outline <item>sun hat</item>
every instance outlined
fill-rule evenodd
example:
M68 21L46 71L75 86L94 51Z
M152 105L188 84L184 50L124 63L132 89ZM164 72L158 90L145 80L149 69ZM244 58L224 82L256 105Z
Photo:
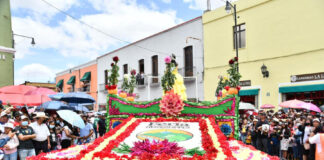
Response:
M45 114L44 112L37 112L35 118L48 118Z
M279 122L279 119L275 118L273 118L274 123L275 122Z
M4 126L4 128L9 128L14 129L14 125L11 123L6 123Z

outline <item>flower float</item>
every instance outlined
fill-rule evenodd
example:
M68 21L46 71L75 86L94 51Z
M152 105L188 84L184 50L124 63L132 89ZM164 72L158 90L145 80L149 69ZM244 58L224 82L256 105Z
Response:
M174 117L179 115L184 108L183 109L184 104L179 95L175 93L171 92L167 93L169 94L165 94L160 102L160 111L167 116L172 116Z

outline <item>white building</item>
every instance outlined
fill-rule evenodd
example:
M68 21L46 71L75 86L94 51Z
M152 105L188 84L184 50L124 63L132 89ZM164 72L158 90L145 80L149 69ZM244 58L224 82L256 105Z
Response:
M129 73L133 68L138 72L144 72L145 76L144 85L137 85L135 92L140 97L135 101L142 101L151 100L162 96L161 78L163 75L165 68L164 58L172 54L176 54L176 60L178 64L179 72L184 78L187 91L188 100L204 100L203 81L203 72L204 68L203 61L203 35L202 18L198 17L188 21L143 39L101 56L97 58L98 76L98 102L99 106L104 107L106 104L107 96L107 92L104 87L107 82L106 75L107 75L106 70L111 69L112 57L118 56L120 61L118 63L120 68L119 72L120 76L119 79L122 80L124 73Z

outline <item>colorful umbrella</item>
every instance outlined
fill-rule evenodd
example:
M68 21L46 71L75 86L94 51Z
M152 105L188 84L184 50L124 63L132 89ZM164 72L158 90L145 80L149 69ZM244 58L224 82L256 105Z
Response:
M270 109L275 108L275 106L270 104L265 104L260 107L262 109Z
M302 109L301 105L305 103L305 102L298 100L294 99L296 100L291 100L280 103L279 106L283 107L284 108L291 108L298 109Z
M309 110L317 112L321 112L321 110L315 105L311 103L305 103L301 105L301 107L307 110Z
M68 110L72 110L75 108L70 107L66 104L62 102L58 101L50 101L46 102L37 107L37 110L42 109L42 108L46 110L64 110L64 109Z
M27 95L50 95L55 94L57 93L53 91L53 90L45 88L37 88L35 89L30 90L24 94Z
M87 104L83 104L69 103L68 105L74 109L74 110L79 111L85 112L89 112L89 109L84 105L89 105ZM92 103L91 104L92 106Z
M240 102L239 105L239 110L254 110L255 108L253 104L242 102Z
M0 88L0 93L9 94L24 94L31 90L37 89L37 88L33 86L19 85L13 85L11 86L7 86Z
M95 101L93 97L92 97L88 94L81 92L71 92L66 94L59 100L64 101L70 103L94 103Z
M59 93L58 93L50 95L48 96L53 100L57 100L58 101L66 94L62 92L61 92Z
M37 106L43 103L51 100L48 96L40 95L31 95L13 94L6 94L0 93L0 99L3 101L3 105L8 105L9 103L14 106Z
M64 120L69 123L73 126L75 126L82 129L83 127L84 129L85 125L83 119L76 113L72 111L68 110L60 110L56 112L58 113L58 115Z

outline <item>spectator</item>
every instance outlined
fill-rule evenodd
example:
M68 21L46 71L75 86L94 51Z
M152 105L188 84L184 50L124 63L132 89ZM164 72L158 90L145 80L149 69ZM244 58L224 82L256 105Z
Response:
M30 124L30 127L32 127L37 137L33 138L33 142L36 154L37 155L43 152L48 152L51 147L50 142L50 137L49 139L50 134L49 130L47 126L44 122L47 117L44 112L37 112L36 116L35 117L36 121Z
M282 154L283 158L287 159L287 153L288 149L289 145L288 147L289 143L290 131L288 128L288 125L286 123L282 123L282 128L280 133L281 139L280 143L280 147Z
M324 158L324 150L323 152L324 146L324 136L323 132L315 134L313 132L310 134L309 141L311 144L316 144L315 160L323 160Z
M28 119L27 117L23 115L21 118L22 121L21 122L20 127L18 127L17 132L18 138L19 140L18 153L20 160L24 160L27 158L25 157L33 156L35 155L35 151L32 139L36 137L36 135L33 129L27 125L29 124Z
M253 120L253 125L251 127L251 131L252 131L251 135L252 139L252 144L256 149L257 147L257 130L256 125L258 122L258 120L256 119Z
M257 133L257 148L262 151L267 153L268 151L267 144L268 146L268 135L269 127L266 127L266 125L270 126L267 124L269 124L267 120L266 119L266 115L265 113L261 113L260 118L260 119L256 125Z
M98 115L96 115L93 120L93 128L95 136L96 139L98 136L98 131L99 133L98 127L99 129L98 125L99 119Z
M90 137L91 137L93 133L93 129L92 125L88 122L88 117L85 115L82 116L82 117L85 124L85 127L80 129L81 144L89 143L90 141Z
M252 141L251 131L249 129L247 132L247 136L245 142L247 143L245 144L251 145Z
M307 141L308 138L311 132L312 127L311 124L311 119L307 119L305 123L303 140L303 146L304 144L303 153L303 160L307 160L309 156L310 149L310 145Z
M49 148L51 151L56 150L57 146L58 136L57 138L56 130L55 121L50 121L49 124L48 128L49 126L50 137L49 135L50 139L50 145L51 147Z
M14 127L16 127L20 125L21 117L20 111L19 113L18 111L14 113L14 117L15 119L13 123L14 125Z
M248 127L248 123L247 125L248 121L247 119L243 119L243 124L241 126L241 139L243 143L246 143L246 139Z
M7 144L3 146L4 154L4 160L17 160L17 148L19 144L19 141L16 135L14 135L7 143ZM8 135L14 133L12 132L14 128L14 127L12 123L6 123L4 127L4 133L0 135L0 138L4 138L10 136Z
M62 133L62 144L61 142L62 149L67 148L70 146L71 146L72 140L73 139L78 139L78 137L74 135L73 136L72 128L73 130L72 125L65 121L63 121L64 125Z
M99 130L99 135L102 136L106 133L106 126L105 117L103 113L102 115L101 113L100 118L98 122Z

